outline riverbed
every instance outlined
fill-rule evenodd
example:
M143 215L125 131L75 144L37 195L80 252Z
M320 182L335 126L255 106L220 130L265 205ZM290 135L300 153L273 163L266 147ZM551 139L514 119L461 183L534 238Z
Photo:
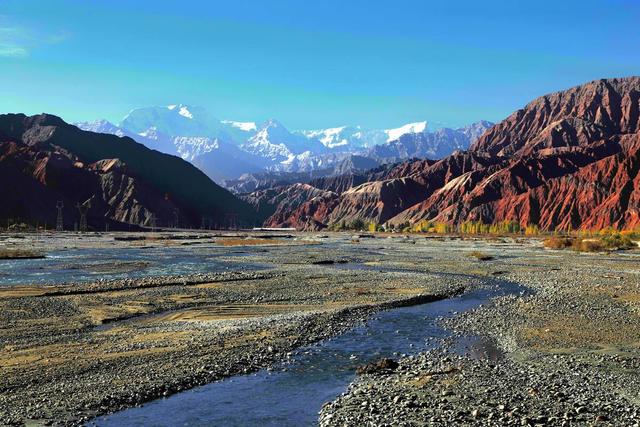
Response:
M95 425L102 426L258 426L315 426L321 406L346 391L348 384L356 377L356 367L384 358L398 358L439 347L444 339L451 337L451 332L442 327L441 320L490 302L491 298L508 294L520 294L526 291L522 287L508 282L495 280L491 285L465 293L457 297L415 306L398 308L382 312L364 324L319 344L303 348L291 355L289 360L268 370L262 370L254 374L236 377L217 382L95 420ZM474 336L456 337L458 351L478 357L499 358L498 350Z
M0 288L0 424L199 425L314 425L392 424L396 421L429 420L437 425L472 424L479 417L517 425L538 420L566 419L588 422L605 417L625 421L636 418L640 344L640 274L637 251L597 254L545 250L539 240L383 235L358 239L343 233L312 234L302 233L271 240L259 235L230 236L226 246L208 236L182 236L172 233L147 239L144 235L117 241L113 235L52 236L31 242L29 237L4 239L0 242L26 245L53 255L66 252L73 255L50 270L60 277L34 278L27 259L6 273L19 277ZM389 373L356 375L355 368L384 357L399 361L400 368ZM76 266L64 273L62 265ZM504 402L520 402L512 408Z

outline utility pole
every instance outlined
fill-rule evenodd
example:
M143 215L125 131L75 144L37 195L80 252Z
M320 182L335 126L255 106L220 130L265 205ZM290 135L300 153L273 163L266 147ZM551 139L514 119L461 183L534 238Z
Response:
M177 207L174 211L175 221L174 228L179 228L179 210Z
M59 231L57 232L63 231L64 226L63 221L63 211L64 203L61 199L56 202L57 215L56 226L56 231Z

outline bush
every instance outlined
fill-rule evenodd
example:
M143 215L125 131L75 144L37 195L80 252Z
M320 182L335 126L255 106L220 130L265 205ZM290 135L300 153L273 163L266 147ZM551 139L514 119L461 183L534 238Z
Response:
M544 246L551 249L566 249L570 248L576 251L583 252L597 252L607 250L630 249L636 247L636 244L625 234L618 232L613 233L607 232L599 235L603 237L571 238L554 236L544 241Z
M573 242L572 247L573 249L580 252L598 252L603 250L603 246L601 242L602 241L590 239L587 240L577 239Z
M571 247L574 243L572 239L563 237L553 236L553 237L546 239L543 244L545 248L554 249L565 249Z
M470 258L471 257L473 257L481 261L485 261L492 260L493 258L493 256L487 254L479 251L473 251L469 253Z
M640 230L636 229L634 230L626 230L621 232L620 234L625 237L627 237L631 239L640 239Z
M601 240L602 246L607 249L629 249L637 246L631 239L628 235L624 235L620 233L616 233L605 236Z
M538 226L534 224L529 224L525 229L525 235L528 236L533 236L538 235L540 234L540 230Z

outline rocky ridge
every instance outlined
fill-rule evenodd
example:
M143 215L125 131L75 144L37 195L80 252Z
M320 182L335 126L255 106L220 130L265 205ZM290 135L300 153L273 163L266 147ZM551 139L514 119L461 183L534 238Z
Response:
M522 225L535 224L544 230L565 229L587 229L607 227L632 228L640 225L640 178L638 171L640 136L640 77L601 80L538 98L500 123L490 128L466 151L458 151L436 162L410 161L389 171L388 175L373 181L355 185L336 199L327 200L325 206L319 208L317 200L307 202L317 207L302 205L283 222L304 224L306 212L326 211L326 216L315 215L312 228L320 228L357 219L378 223L418 223L422 221L438 221L457 224L467 221L490 223L514 220ZM269 218L266 222L276 225L278 218Z

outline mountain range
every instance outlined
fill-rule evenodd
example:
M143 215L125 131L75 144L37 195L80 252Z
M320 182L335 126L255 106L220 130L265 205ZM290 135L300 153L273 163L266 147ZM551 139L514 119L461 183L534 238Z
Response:
M467 149L483 131L489 128L493 123L482 121L460 129L439 129L433 132L429 130L426 121L404 125L398 128L378 130L352 126L315 130L290 131L279 121L272 119L262 123L219 120L202 108L181 104L162 107L149 107L132 110L117 126L105 120L76 123L81 129L130 137L150 148L166 153L179 156L195 165L216 182L231 188L240 180L254 180L250 174L287 172L296 173L321 171L325 175L344 171L345 165L350 164L356 168L359 163L367 169L381 164L397 162L411 158L438 158L449 154L454 151Z
M253 224L256 216L251 207L209 179L205 174L183 159L151 150L124 134L120 136L82 130L53 115L45 114L30 117L23 114L0 114L0 179L3 184L0 188L0 218L11 221L54 226L57 216L56 205L62 201L63 227L68 230L81 225L78 204L87 207L87 221L89 229L104 230L107 226L113 229L128 229L132 226L161 226L200 227L204 219L208 225L225 225L231 220L235 223Z
M260 190L242 197L259 211L271 213L264 223L268 226L290 226L302 229L320 229L338 224L348 224L357 220L379 224L418 224L422 222L442 222L452 224L474 221L490 224L502 221L516 221L522 226L535 224L544 230L599 229L606 227L629 228L640 226L640 77L598 80L567 90L540 97L484 132L467 151L457 151L438 160L412 160L366 174L348 174L328 180L314 180ZM407 143L403 148L422 143L421 137L403 135L398 141Z
M57 202L63 201L64 226L68 229L79 222L78 204L89 207L88 222L91 229L163 226L199 227L203 220L210 225L255 224L313 230L357 222L400 225L438 222L456 224L472 221L490 224L507 221L536 226L543 230L640 228L640 77L598 80L538 98L494 126L484 121L465 128L428 131L426 123L412 124L395 130L365 131L355 128L291 132L274 119L259 125L248 122L218 121L203 110L180 105L133 111L119 127L104 121L81 124L85 131L52 115L0 114L0 178L5 185L0 188L0 219L55 224ZM237 197L212 181L210 175L237 172L234 168L253 171L227 183L241 196ZM296 172L288 172L282 165L295 165Z

